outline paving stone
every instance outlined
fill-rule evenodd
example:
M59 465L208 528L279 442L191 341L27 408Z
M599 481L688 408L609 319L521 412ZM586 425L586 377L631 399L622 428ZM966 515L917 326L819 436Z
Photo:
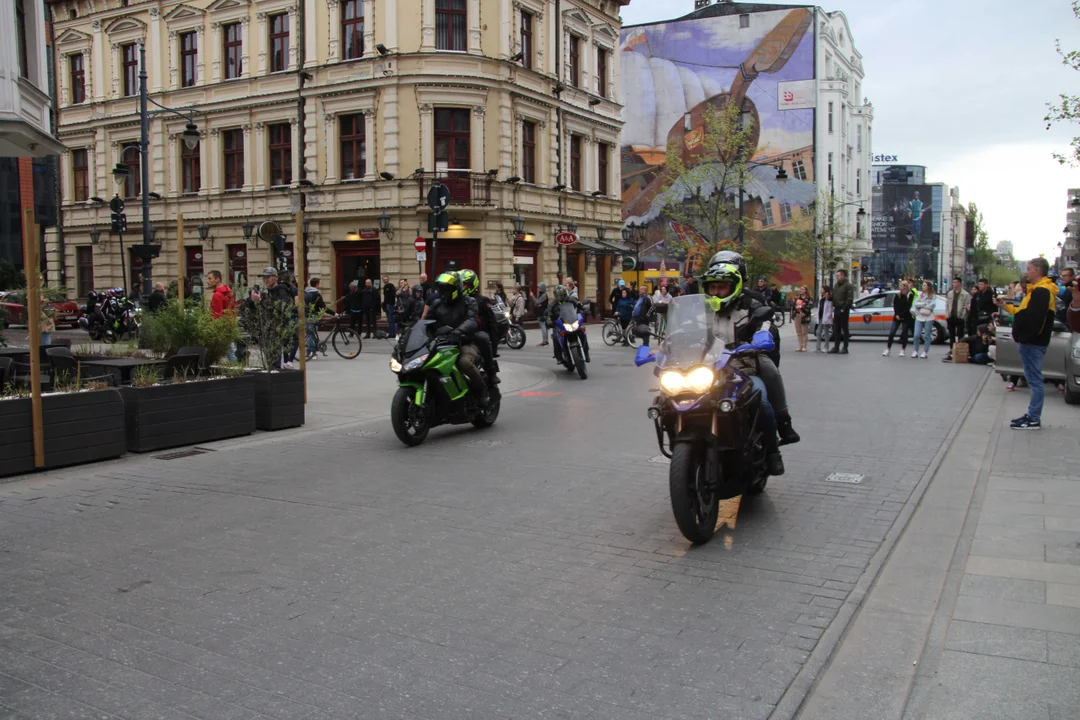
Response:
M945 647L956 651L1042 662L1047 662L1047 640L1046 631L961 621L955 621L950 625Z

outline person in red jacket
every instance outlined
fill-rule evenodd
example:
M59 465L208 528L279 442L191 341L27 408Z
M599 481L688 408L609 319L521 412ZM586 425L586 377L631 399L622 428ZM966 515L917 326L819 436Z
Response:
M235 311L236 305L233 291L223 281L220 271L210 270L206 275L205 279L206 287L212 291L210 303L210 309L211 317L215 319L222 317L225 313Z

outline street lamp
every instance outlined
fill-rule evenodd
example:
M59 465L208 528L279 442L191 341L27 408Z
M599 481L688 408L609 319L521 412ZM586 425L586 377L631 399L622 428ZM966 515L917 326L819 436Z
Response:
M255 226L253 222L249 220L242 225L243 235L246 241L251 239L254 232ZM258 236L256 236L256 246L258 243Z
M601 225L596 228L597 238L601 241L605 241L606 237L607 228L605 226Z
M92 246L98 245L100 238L100 231L95 226L90 230L89 235Z
M209 237L210 227L207 223L203 223L196 227L202 244L207 244L212 250L214 246L214 238Z
M391 229L391 221L392 219L390 215L384 211L384 212L379 215L377 219L378 225L381 233L387 235L388 239L393 239L393 232Z
M151 243L154 243L156 239L156 235L158 231L158 226L151 225L149 229L149 236L150 234Z
M576 222L570 221L567 225L567 231L572 234L577 235L578 226Z

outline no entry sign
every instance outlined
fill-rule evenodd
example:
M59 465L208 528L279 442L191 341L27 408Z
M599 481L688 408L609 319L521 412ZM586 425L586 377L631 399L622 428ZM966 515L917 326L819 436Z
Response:
M417 253L426 251L426 240L421 237L417 237L414 243L414 247Z

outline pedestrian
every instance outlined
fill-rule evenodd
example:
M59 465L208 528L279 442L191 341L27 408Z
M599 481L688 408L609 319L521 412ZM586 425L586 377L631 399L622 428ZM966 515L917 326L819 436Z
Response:
M621 296L621 292L622 288L626 287L626 282L621 278L612 289L611 293L609 295L609 305L614 316L614 310Z
M682 294L687 295L700 294L699 283L689 270L685 276L685 281L682 287Z
M361 296L358 279L349 283L348 290L345 300L345 305L349 315L349 320L350 328L359 335L362 329L363 315L361 304Z
M386 316L388 328L388 337L393 338L396 336L396 328L394 314L396 304L397 288L390 281L389 276L385 275L382 278L382 284L381 288L382 298L381 307Z
M40 344L44 346L51 346L51 334L56 331L55 319L54 317L56 310L55 308L44 295L41 294L39 308L39 326Z
M947 321L947 327L949 338L950 348L943 362L952 362L952 348L960 338L964 337L967 320L967 315L970 309L971 301L971 295L963 287L962 278L957 277L952 280L952 287L946 295Z
M629 326L632 319L636 301L631 297L630 290L623 288L618 302L615 309L622 331L623 341L623 345L629 345L627 338L626 331Z
M913 310L915 321L914 346L912 357L918 357L924 359L928 358L928 351L931 346L935 312L936 298L933 282L924 281L922 293L913 301ZM923 350L919 354L920 338L923 343Z
M807 352L807 347L810 323L814 304L806 286L800 286L796 292L791 315L795 327L799 345L797 352Z
M306 349L308 357L312 360L316 356L319 338L318 333L318 325L323 315L328 313L327 305L321 294L320 279L316 277L311 277L304 293L306 336Z
M223 276L219 270L211 270L206 273L205 282L207 289L212 292L209 305L211 317L215 319L222 317L227 313L233 313L236 307L236 303L233 291L223 281Z
M576 305L580 302L578 293L577 284L571 277L566 280L566 284L568 295L568 301Z
M987 325L981 325L977 327L977 332L960 340L968 345L968 364L988 365L991 361L990 350L994 343L993 337Z
M425 305L432 305L435 299L436 299L437 293L432 282L430 282L426 273L421 273L419 276L419 282L424 292Z
M366 279L364 288L360 293L360 308L362 313L364 326L365 338L371 338L377 336L377 318L379 313L380 299L379 291L375 289L371 279Z
M156 312L162 308L167 303L166 294L166 286L161 282L157 282L147 301L147 308L149 312Z
M822 288L821 296L818 301L818 306L817 310L818 316L816 347L816 352L821 353L826 352L831 338L834 316L833 306L831 301L832 287L827 285ZM821 347L824 340L825 348Z
M630 298L636 301L639 294L638 283L634 281L630 282L629 294ZM621 295L620 300L621 302Z
M1070 297L1070 301L1067 311L1067 318L1068 324L1074 332L1080 332L1080 281L1075 280L1069 285Z
M848 279L846 270L841 269L836 272L836 283L833 289L831 298L833 307L833 339L834 345L829 354L848 354L850 338L849 317L855 298L855 289Z
M509 303L509 308L511 315L511 320L516 324L520 324L527 311L527 302L520 283L515 283L513 293Z
M891 324L887 343L887 347L882 355L889 357L897 329L900 329L901 358L905 355L908 336L914 325L913 306L915 296L906 280L902 280L899 284L899 289L893 299L894 316ZM913 350L912 357L917 357L917 353Z
M505 305L509 308L509 301L502 282L497 281L495 285L495 291L494 295Z
M549 305L549 298L546 289L546 283L540 282L537 287L538 292L535 303L535 314L538 322L542 337L542 342L538 344L538 347L543 347L549 345L549 329L547 323L547 316Z
M267 267L262 274L263 289L254 289L250 292L248 300L249 306L253 307L261 303L266 304L276 303L285 306L276 310L268 315L276 321L290 313L284 308L290 308L295 313L295 305L291 291L285 284L280 284L277 268ZM289 357L296 352L292 347L298 342L294 336L285 346L282 354L284 358L284 366L282 355L271 359L271 366L275 369L295 369ZM277 342L263 338L258 338L265 348L278 346ZM280 331L278 327L271 327L266 330L271 335Z
M1071 291L1070 287L1075 279L1075 269L1071 267L1066 267L1061 271L1058 286L1059 291L1056 298L1057 314L1056 312L1057 319L1064 323L1067 323L1068 308L1071 301Z
M1048 278L1049 264L1045 258L1037 257L1028 262L1025 276L1028 282L1025 295L1019 306L1008 304L1003 299L997 299L996 304L1014 316L1012 331L1024 369L1024 375L1030 388L1030 400L1027 413L1011 422L1011 428L1021 430L1040 429L1044 394L1044 383L1042 373L1042 365L1052 334L1056 308L1057 286Z
M971 301L967 319L968 335L973 334L979 325L988 325L992 320L992 316L996 310L994 302L995 292L986 278L980 278L976 286L971 293Z

